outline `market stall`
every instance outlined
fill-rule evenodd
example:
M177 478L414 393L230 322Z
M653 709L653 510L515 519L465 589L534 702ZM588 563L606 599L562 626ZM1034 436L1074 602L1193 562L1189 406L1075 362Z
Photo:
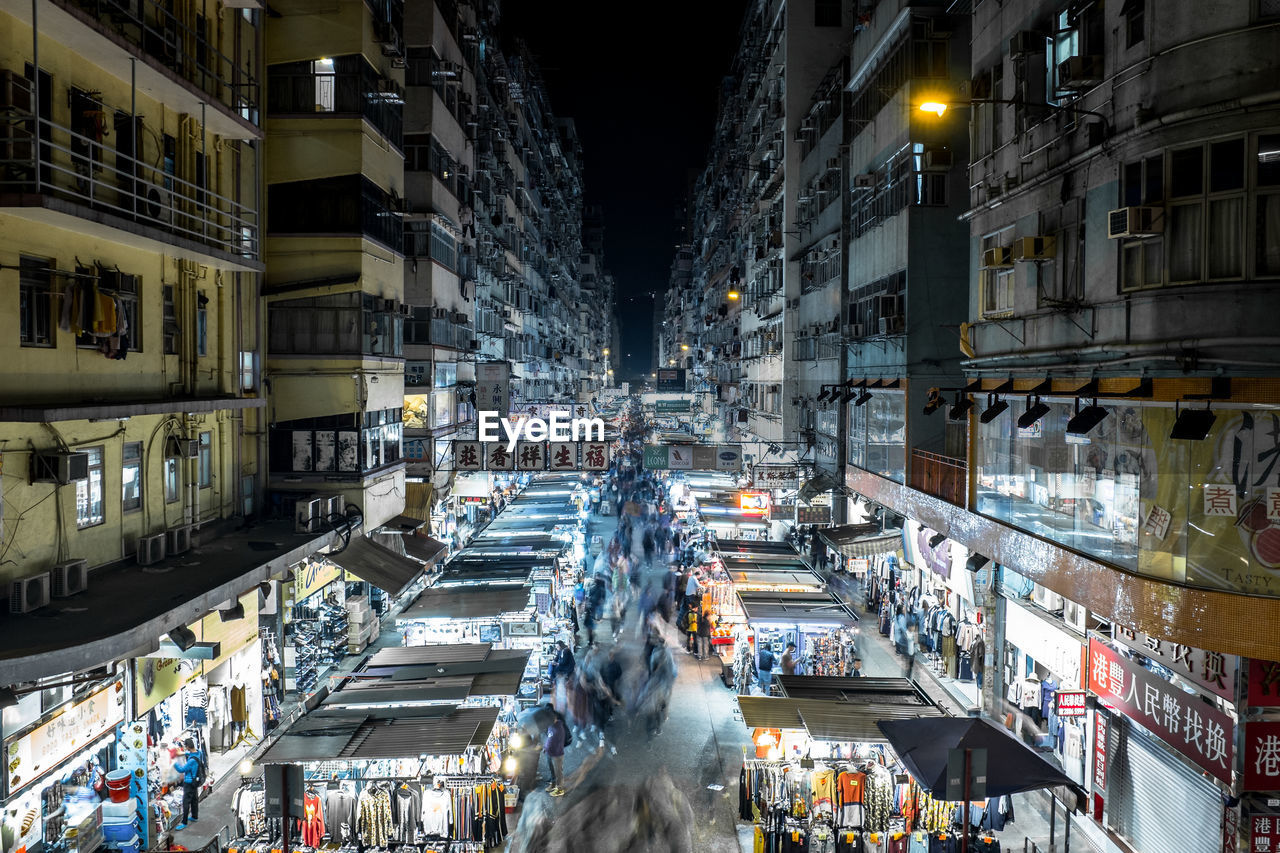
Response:
M836 596L826 592L768 592L738 591L736 595L757 649L767 645L779 660L789 642L796 645L795 659L799 662L798 671L804 673L843 674L851 670L853 650L855 646L858 619L854 612Z

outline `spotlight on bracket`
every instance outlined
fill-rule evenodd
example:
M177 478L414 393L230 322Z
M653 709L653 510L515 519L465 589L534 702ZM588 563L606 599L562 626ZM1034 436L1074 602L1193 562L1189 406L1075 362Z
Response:
M947 537L945 533L939 532L930 537L928 541L929 548L937 548L940 543L946 540Z
M1107 409L1098 405L1096 397L1093 404L1082 409L1079 406L1079 398L1076 402L1076 414L1067 422L1066 433L1074 435L1086 435L1104 419L1109 413Z
M861 392L854 402L854 406L862 406L872 398L872 395L864 383L861 387Z
M989 562L989 558L983 555L973 552L966 562L966 569L971 572L976 573L985 565Z
M957 392L955 402L948 412L948 417L952 420L960 420L966 417L969 411L973 409L974 403L970 396Z
M939 388L929 388L925 406L923 408L923 414L927 416L932 414L946 404Z
M979 415L979 421L983 424L988 424L1009 408L1009 403L993 394L989 394L988 399L987 408Z
M1194 441L1201 441L1206 439L1216 419L1216 415L1207 406L1204 410L1196 409L1178 410L1175 422L1170 434L1171 439Z
M192 648L197 642L197 637L190 629L180 626L168 632L169 639L177 646L179 650L185 652Z
M1037 395L1033 405L1032 398L1028 395L1027 402L1028 409L1018 418L1017 425L1020 429L1027 429L1033 425L1051 411L1051 407L1047 404L1043 403Z
M237 601L233 607L219 610L219 615L222 622L233 621L245 618L245 610L242 602Z

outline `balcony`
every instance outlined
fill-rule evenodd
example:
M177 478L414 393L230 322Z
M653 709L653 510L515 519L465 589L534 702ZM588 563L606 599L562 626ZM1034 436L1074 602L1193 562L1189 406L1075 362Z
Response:
M963 459L943 455L913 448L911 464L911 487L960 507L967 506L967 462Z
M165 244L184 243L193 248L213 250L226 259L256 262L260 251L258 214L253 208L211 191L207 186L182 179L126 153L103 144L101 135L88 136L42 118L39 123L40 146L32 145L36 118L25 117L0 120L0 207L41 208L99 222L100 224ZM123 132L118 127L115 134L118 139Z
M398 148L403 147L403 89L395 81L382 77L362 55L347 55L333 58L271 65L268 69L268 106L272 118L308 116L331 117L361 116Z

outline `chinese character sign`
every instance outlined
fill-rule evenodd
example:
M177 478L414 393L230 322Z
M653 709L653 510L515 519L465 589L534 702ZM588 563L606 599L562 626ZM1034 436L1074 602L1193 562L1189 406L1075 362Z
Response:
M510 365L504 362L493 362L476 364L476 381L477 409L495 411L501 416L507 416L509 408Z
M1083 717L1086 713L1086 704L1085 699L1086 695L1084 691L1060 690L1055 693L1056 710L1059 717Z
M1235 518L1237 513L1237 496L1233 486L1218 484L1205 484L1203 488L1203 515L1208 516L1219 516Z
M456 470L465 471L477 471L483 469L484 457L481 443L474 441L454 441L454 466Z
M505 445L501 444L485 444L486 461L485 468L489 470L510 471L514 469L515 453L508 451Z
M1278 853L1280 849L1280 815L1255 815L1250 818L1250 853Z
M582 442L583 466L584 470L591 471L603 471L609 469L609 445L604 442Z
M578 447L576 443L568 442L553 442L549 444L548 461L548 469L552 471L570 471L578 469Z
M1094 639L1089 640L1088 688L1106 702L1156 734L1200 767L1224 782L1231 783L1234 758L1234 724L1230 717L1194 695L1186 693L1137 665L1116 651Z
M1280 791L1280 722L1269 722L1250 722L1245 724L1243 790L1255 792L1273 792Z
M535 470L543 470L545 466L545 447L542 442L518 441L515 453L516 457L517 469L522 471Z
M1112 635L1116 641L1165 666L1186 679L1234 703L1239 659L1233 656L1170 642L1113 622Z
M1093 741L1094 745L1093 790L1097 792L1105 791L1107 778L1108 720L1105 714L1097 713L1094 717L1095 723Z
M1172 519L1168 510L1153 504L1148 513L1143 529L1144 533L1149 534L1162 541L1166 538Z

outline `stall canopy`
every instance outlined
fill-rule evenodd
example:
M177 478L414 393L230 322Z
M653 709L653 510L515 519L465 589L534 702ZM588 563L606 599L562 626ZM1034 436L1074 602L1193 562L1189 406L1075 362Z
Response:
M384 522L381 527L386 529L404 533L411 533L416 531L427 523L430 519L422 519L413 515L405 514L401 514Z
M459 755L471 747L483 747L497 720L498 708L463 708L446 704L385 709L355 707L347 708L319 708L299 719L256 761L261 764L281 764L328 760L360 760L416 757L420 755Z
M325 699L324 706L426 702L459 702L474 696L516 695L531 652L527 650L493 650L490 644L467 644L451 646L425 646L382 650L364 663L340 690ZM385 656L384 652L409 653Z
M878 727L915 779L936 797L946 798L948 756L953 749L987 749L987 796L996 797L1025 791L1062 786L1076 787L1075 783L1042 757L1002 728L983 718L966 717L935 719L884 719Z
M795 548L788 543L782 542L747 540L737 540L716 538L714 546L715 550L726 556L742 556L751 555L802 558Z
M738 591L737 595L748 621L776 622L790 624L835 624L851 626L858 622L858 618L850 608L834 595L827 593L788 592Z
M897 551L901 547L902 537L900 529L889 532L882 531L878 523L847 525L818 529L818 537L831 548L847 557L868 558Z
M422 574L424 567L422 563L397 553L363 536L353 536L346 548L339 552L329 554L328 559L363 580L386 591L393 598L397 597Z
M447 552L447 544L433 538L409 534L402 536L403 541L406 552L409 556L421 561L428 567L434 566Z
M943 712L906 679L821 679L841 681L868 681L869 685L853 685L846 691L847 699L740 696L738 700L745 725L751 727L804 730L815 740L841 742L883 742L888 738L876 725L883 720L935 719L943 717Z
M486 584L469 587L432 588L423 591L401 614L401 619L480 619L495 618L501 614L523 611L530 605L531 587L523 584L515 585L495 585Z

